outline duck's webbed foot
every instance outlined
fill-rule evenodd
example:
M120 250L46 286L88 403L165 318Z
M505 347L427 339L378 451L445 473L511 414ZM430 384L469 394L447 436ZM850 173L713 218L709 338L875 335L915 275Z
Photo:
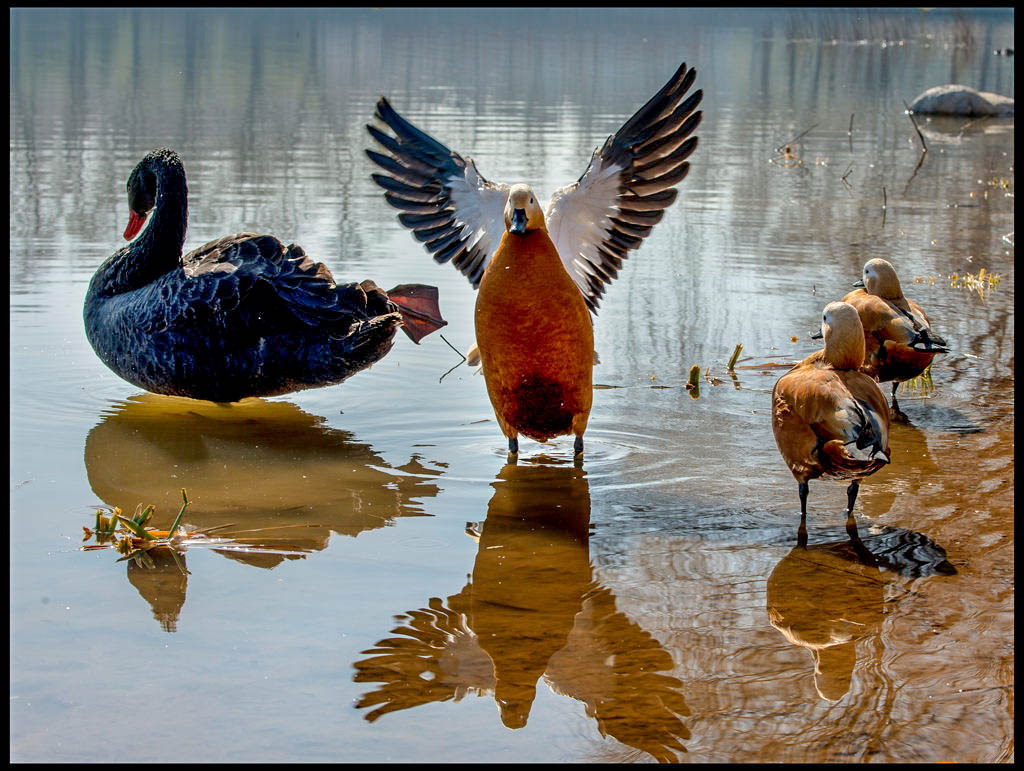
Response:
M896 397L896 393L899 383L894 381L892 388L892 395L890 411L892 421L907 424L909 420L908 416L900 410Z

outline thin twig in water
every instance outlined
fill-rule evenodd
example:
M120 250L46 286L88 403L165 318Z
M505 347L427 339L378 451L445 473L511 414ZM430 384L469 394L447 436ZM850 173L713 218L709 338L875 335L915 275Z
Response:
M926 157L926 153L922 152L916 165L914 170L905 187L904 192L904 196L906 195L913 180L921 167L923 163L924 158Z
M848 133L848 139L851 153L853 149L852 146L852 134L853 122L855 113L851 113L849 124Z
M853 169L853 162L850 162L849 166L840 179L849 190L853 188L847 180L847 178Z
M444 342L450 347L460 356L461 360L443 374L439 379L439 383L443 381L446 376L464 363L468 361L465 355L456 349L440 332L439 335Z
M923 136L913 116L913 114L908 104L903 100L907 114L918 135L922 145L922 152L916 165L914 171L908 181L904 191L905 195L922 164L927 151L927 147Z
M816 123L793 139L789 141L784 143L775 149L776 153L781 153L786 146L791 145L803 137L820 124L820 123Z
M913 116L913 114L908 104L903 100L906 110L907 115L915 129L923 147L922 153L927 153L927 147L923 136Z
M461 357L462 361L466 361L466 357L447 340L444 335L439 333L440 338L454 351Z
M881 227L883 230L885 224L887 208L887 198L886 189L884 185L882 186L883 198L883 204L882 208L883 212Z

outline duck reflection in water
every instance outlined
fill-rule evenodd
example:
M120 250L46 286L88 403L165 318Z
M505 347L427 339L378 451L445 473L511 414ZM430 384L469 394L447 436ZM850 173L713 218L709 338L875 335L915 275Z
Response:
M681 717L689 714L678 679L666 673L673 668L672 658L657 640L617 609L614 594L595 579L589 556L590 495L586 472L577 467L507 464L499 473L484 523L471 523L467 530L479 543L470 583L446 602L433 597L426 608L407 612L407 621L365 653L368 657L355 663L355 682L380 683L356 705L370 710L364 717L371 722L388 713L438 701L459 701L467 694L493 694L504 725L515 730L526 725L541 677L553 692L580 700L602 734L649 753L661 761L674 761L690 735Z
M856 643L877 633L884 616L886 586L898 576L912 578L928 575L952 575L957 571L946 559L945 550L921 534L904 529L887 527L863 537L860 543L845 541L809 546L797 546L778 563L767 581L767 609L770 622L790 644L806 648L814 660L814 683L819 697L829 701L838 701L849 691L857 658Z
M437 495L438 487L429 480L442 472L423 466L415 456L405 465L393 468L368 445L355 441L350 433L327 426L323 418L310 414L287 402L251 399L226 407L182 398L141 394L115 406L90 432L85 443L84 457L89 482L95 494L106 504L132 513L139 503L156 506L150 524L160 530L170 527L181 506L181 487L186 489L191 503L181 523L203 532L218 528L213 535L226 537L224 542L205 545L233 560L266 569L326 548L332 533L351 536L385 526L399 516L425 516L419 500ZM158 548L149 552L155 565L148 567L129 561L128 576L165 629L172 632L185 598L186 580L185 555Z

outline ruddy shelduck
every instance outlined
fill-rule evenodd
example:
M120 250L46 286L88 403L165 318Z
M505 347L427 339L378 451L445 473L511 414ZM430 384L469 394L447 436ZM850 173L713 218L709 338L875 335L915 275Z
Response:
M677 196L676 186L686 175L697 138L691 135L701 120L701 90L685 96L697 73L683 64L660 90L595 151L585 172L577 181L556 191L545 208L529 186L489 182L473 163L407 122L381 97L375 116L394 132L394 137L368 124L369 133L387 152L366 151L371 160L388 173L372 175L390 204L403 211L398 218L440 263L451 261L479 290L475 315L476 340L491 402L511 453L518 453L518 434L543 442L558 435L574 433L576 455L580 455L592 401L593 333L591 318L607 285L617 276L629 251L638 247Z
M801 511L798 544L806 545L806 511L809 480L821 477L850 482L847 491L847 530L852 539L858 540L853 510L861 479L872 474L890 462L888 436L890 417L885 397L874 379L860 370L865 355L864 332L856 308L845 302L834 302L824 307L822 323L824 349L809 356L780 378L773 389L772 427L779 450L798 483Z
M892 381L892 410L894 417L904 421L907 417L899 409L895 393L900 383L921 375L931 363L935 354L949 352L945 341L932 331L927 317L918 304L904 297L898 276L892 264L884 259L874 258L864 265L862 279L853 285L859 288L842 298L857 309L864 331L866 350L862 370L882 382Z

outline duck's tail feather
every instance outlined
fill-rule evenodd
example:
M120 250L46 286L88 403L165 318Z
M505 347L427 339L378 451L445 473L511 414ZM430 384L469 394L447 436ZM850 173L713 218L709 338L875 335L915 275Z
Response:
M928 329L924 328L916 332L913 340L911 341L910 346L913 350L920 352L935 353L948 353L949 349L945 340L935 334Z
M835 471L841 471L850 474L862 473L873 466L878 467L890 463L890 459L887 452L874 446L864 447L858 447L856 441L845 443L838 439L825 442L820 451L829 458L829 465Z

